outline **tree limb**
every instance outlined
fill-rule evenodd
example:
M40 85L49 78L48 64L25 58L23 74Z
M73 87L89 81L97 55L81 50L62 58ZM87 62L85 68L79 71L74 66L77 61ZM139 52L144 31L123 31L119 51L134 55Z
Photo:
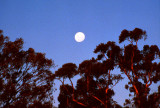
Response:
M90 94L92 97L99 101L104 105L104 102L97 97L91 94Z
M87 107L85 104L81 103L74 99L73 100L73 101L80 105L85 106L83 107Z

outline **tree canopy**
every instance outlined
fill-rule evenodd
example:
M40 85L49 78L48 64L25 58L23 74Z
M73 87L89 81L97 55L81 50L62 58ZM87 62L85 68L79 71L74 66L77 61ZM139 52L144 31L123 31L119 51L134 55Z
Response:
M54 64L53 60L49 59L47 59L43 53L35 52L33 48L30 48L26 51L23 50L23 39L20 38L15 40L14 42L10 41L8 37L3 35L3 31L1 29L0 31L0 107L8 108L10 107L14 107L18 108L23 107L31 107L35 108L35 106L38 107L52 107L53 95L52 96L53 90L53 82L54 76L50 69L54 66Z
M125 47L120 47L117 43L113 41L109 41L105 43L101 43L95 47L94 52L97 57L82 61L79 65L72 63L66 63L62 65L59 69L52 73L52 69L55 65L52 59L46 58L45 53L35 52L33 48L29 48L27 51L23 50L23 39L19 38L14 41L10 41L8 37L3 35L3 31L0 29L0 107L8 108L13 107L19 108L23 107L28 108L53 108L54 80L58 80L62 83L59 85L60 91L58 98L59 103L58 107L61 108L123 108L112 98L115 94L114 88L118 83L126 78L129 81L125 83L124 89L128 89L130 98L125 100L123 107L128 108L132 107L139 108L156 108L160 107L160 86L158 86L158 91L151 93L151 85L159 83L160 79L160 48L156 45L144 45L142 49L139 48L139 40L143 39L147 39L147 35L146 31L139 28L135 28L134 30L130 31L125 29L120 33L119 38L119 45L123 42L125 43ZM75 84L73 80L78 74L79 78ZM114 72L119 69L121 73ZM126 44L125 41L130 42Z
M160 94L156 93L150 95L150 94L149 93L151 84L156 83L160 80L160 50L157 45L153 45L149 46L150 45L144 45L143 49L141 51L138 47L138 41L144 37L146 38L147 37L146 32L141 29L137 28L136 27L133 31L129 31L125 30L122 31L119 37L119 41L120 43L126 40L127 40L131 43L126 46L122 49L124 50L121 57L120 56L119 66L121 70L121 72L125 74L129 80L128 85L127 83L125 87L127 90L128 88L130 92L134 94L132 101L134 102L134 106L140 107L141 108L145 108L150 107L154 108L158 107L158 104L157 104L160 100ZM152 95L156 95L154 94L157 94L152 101L150 98L154 96L150 96ZM127 99L125 104L130 103L132 103L128 100Z
M125 79L120 75L124 74L129 81L124 88L129 90L130 94L128 95L132 98L126 100L123 107L129 108L127 107L146 108L155 108L159 107L160 97L159 90L151 94L150 91L150 86L154 83L158 83L160 80L160 50L157 45L144 45L143 49L138 49L138 43L140 39L146 39L147 37L146 31L136 27L133 31L123 30L122 31L119 37L119 44L126 40L130 42L130 43L126 45L122 48L113 41L109 41L106 43L101 43L96 47L94 51L98 56L89 60L85 60L77 66L73 63L67 63L65 64L55 72L55 77L63 83L60 87L60 93L58 99L60 103L58 108L63 108L64 106L67 108L76 108L74 107L85 108L119 108L123 106L118 105L116 101L114 101L112 97L113 97L115 93L113 88L116 86L119 81ZM73 86L73 82L71 79L77 75L82 76L77 81L76 86ZM119 68L121 72L121 74L113 73L115 68ZM64 81L69 78L70 84L65 84Z

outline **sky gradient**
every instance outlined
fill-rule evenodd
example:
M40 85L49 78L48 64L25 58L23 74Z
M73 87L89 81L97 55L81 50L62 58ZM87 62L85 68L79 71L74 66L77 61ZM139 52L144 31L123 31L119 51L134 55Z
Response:
M41 52L46 53L46 57L53 59L55 63L58 67L54 71L61 67L65 63L72 62L78 64L84 60L89 59L97 56L93 52L97 45L101 43L105 43L109 41L115 41L118 45L118 37L123 29L132 30L136 27L147 31L148 39L144 42L143 40L137 43L141 49L144 44L150 44L148 45L157 44L160 48L160 0L110 0L112 1L106 0L0 0L0 29L4 31L4 35L9 37L13 41L17 38L23 37L24 41L24 49L28 49L30 47L34 48L36 52ZM123 106L124 100L128 95L128 92L124 89L124 85L127 80L124 80L118 84L115 88L115 92L120 92L113 98ZM82 43L78 43L74 40L74 36L76 32L82 32L86 35L85 39ZM58 90L55 94L56 107L58 103L56 98L58 95ZM57 83L56 87L59 87L60 82L55 82ZM153 92L158 89L153 87ZM122 46L126 43L122 43L121 47ZM118 70L115 71L118 72Z

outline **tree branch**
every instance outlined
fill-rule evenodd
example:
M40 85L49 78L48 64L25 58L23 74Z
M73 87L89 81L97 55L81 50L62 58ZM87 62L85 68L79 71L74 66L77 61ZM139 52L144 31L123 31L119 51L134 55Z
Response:
M111 89L120 81L118 81L109 89Z
M91 94L90 94L92 97L99 101L104 105L104 102L97 97Z
M72 80L69 78L70 81L72 86L73 91L72 96L73 101L80 105L85 106L83 107L88 107L86 105L82 103L77 101L77 100L74 99L74 88Z
M74 88L73 83L70 78L68 79L70 80L72 87L73 90L72 97L74 100Z
M139 95L138 89L137 89L135 85L132 81L128 74L127 73L125 69L124 70L124 71L128 78L132 84L135 90L137 95Z
M106 59L107 61L107 58L103 52L103 55Z
M80 105L85 106L83 107L87 107L85 104L81 103L74 99L73 100L73 101Z

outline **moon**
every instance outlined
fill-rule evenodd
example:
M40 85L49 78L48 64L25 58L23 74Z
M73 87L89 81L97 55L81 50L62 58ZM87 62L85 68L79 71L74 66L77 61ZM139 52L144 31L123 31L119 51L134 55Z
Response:
M75 38L76 42L80 42L84 41L85 37L85 36L83 32L78 32L75 34Z

